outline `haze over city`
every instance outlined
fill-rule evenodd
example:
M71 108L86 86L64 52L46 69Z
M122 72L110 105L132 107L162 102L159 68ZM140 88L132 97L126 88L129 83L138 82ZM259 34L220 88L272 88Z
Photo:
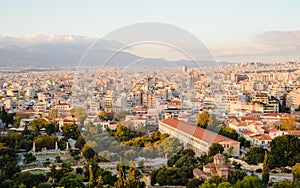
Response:
M216 1L116 1L67 1L16 1L0 2L0 187L7 188L78 188L161 188L173 187L184 188L267 188L300 187L300 42L299 1Z
M89 44L97 39L114 30L127 25L144 22L158 22L172 24L187 30L203 42L213 54L217 61L238 62L248 62L255 61L271 62L294 61L299 59L299 52L300 36L298 14L299 1L284 2L280 1L259 1L243 2L231 0L232 1L191 1L187 3L178 1L148 2L132 1L128 2L112 1L92 1L88 2L76 1L28 1L24 2L6 1L1 3L0 12L1 29L0 38L2 48L6 45L19 45L24 46L48 43ZM149 46L135 51L136 55L151 57L160 57L175 60L184 58L176 53L171 53L166 49L162 50L157 46ZM166 51L170 53L161 53Z

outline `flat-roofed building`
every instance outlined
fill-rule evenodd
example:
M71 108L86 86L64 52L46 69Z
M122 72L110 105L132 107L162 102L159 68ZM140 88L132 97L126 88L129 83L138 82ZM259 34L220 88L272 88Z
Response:
M166 133L172 136L177 138L183 144L185 148L189 148L195 151L196 155L200 155L208 152L210 146L214 143L218 143L223 146L225 151L229 151L231 147L232 149L231 155L235 156L239 156L240 152L240 142L236 141L224 136L218 134L209 130L204 129L172 118L168 118L163 120L159 122L159 131L162 133Z

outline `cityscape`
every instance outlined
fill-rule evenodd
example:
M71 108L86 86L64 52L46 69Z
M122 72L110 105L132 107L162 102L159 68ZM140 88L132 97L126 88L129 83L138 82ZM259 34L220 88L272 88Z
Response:
M259 31L254 37L258 44L254 45L237 33L232 37L237 41L225 42L219 39L232 36L225 31L234 32L234 28L224 28L216 45L212 30L202 34L210 34L206 41L199 37L199 30L186 26L180 27L181 20L164 24L160 19L147 22L128 22L121 24L122 19L116 18L120 27L111 29L109 24L102 20L103 26L108 32L100 38L94 34L86 34L82 29L81 24L87 29L92 26L82 20L93 13L91 11L81 19L75 12L66 9L74 18L65 17L69 20L80 20L70 31L63 21L49 19L49 28L43 30L37 17L31 18L35 24L20 31L12 27L8 21L0 19L6 27L0 35L0 188L50 188L55 187L80 188L149 188L169 187L188 188L270 188L300 187L300 87L299 26L292 19L288 23L295 25L294 29L280 29L271 31L263 25L243 32L248 34ZM48 18L48 11L54 10L53 5L47 3L50 9L42 13L34 12L43 5L31 3L35 9L27 7L20 9L7 2L2 6L15 10L30 12ZM107 10L101 9L104 13L76 1L73 8L87 8L94 11L96 18L105 14ZM138 6L145 11L145 7L157 8L159 15L164 15L155 5L141 5L136 2L132 8ZM289 28L281 19L276 22L268 18L271 26L275 27L278 22ZM241 13L242 17L251 25L253 19ZM178 11L183 4L174 2L174 11ZM290 1L289 10L293 10L298 3ZM204 5L211 8L211 3L195 3L195 6ZM141 11L138 15L148 21L146 13ZM224 5L231 10L235 10L232 2ZM223 18L229 25L231 16L227 15ZM71 3L63 2L60 7L65 8ZM245 11L243 4L236 5ZM1 8L5 13L10 14L5 8ZM260 8L254 10L260 15ZM46 34L32 34L41 31ZM114 4L107 3L106 7L110 7ZM272 9L267 12L275 15ZM270 5L275 9L279 5ZM27 14L24 19L28 23ZM57 22L62 26L54 26ZM173 9L168 12L173 15ZM195 12L200 17L202 13ZM190 13L186 10L181 13Z

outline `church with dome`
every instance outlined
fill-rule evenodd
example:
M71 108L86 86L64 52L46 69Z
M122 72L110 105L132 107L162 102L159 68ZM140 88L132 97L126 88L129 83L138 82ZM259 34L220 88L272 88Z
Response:
M208 180L213 176L218 176L223 177L226 179L228 179L229 173L233 171L234 169L233 165L229 162L227 162L225 161L225 157L221 154L219 153L214 156L214 161L211 163L206 164L208 165L203 166L203 170L196 168L193 171L194 177L198 178L202 178Z

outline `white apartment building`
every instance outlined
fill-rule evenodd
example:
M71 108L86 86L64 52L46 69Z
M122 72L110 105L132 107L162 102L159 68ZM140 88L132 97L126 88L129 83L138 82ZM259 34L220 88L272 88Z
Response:
M293 108L298 109L300 105L300 88L297 89L292 91L291 90L290 97L291 102L290 100L290 103L295 107Z

